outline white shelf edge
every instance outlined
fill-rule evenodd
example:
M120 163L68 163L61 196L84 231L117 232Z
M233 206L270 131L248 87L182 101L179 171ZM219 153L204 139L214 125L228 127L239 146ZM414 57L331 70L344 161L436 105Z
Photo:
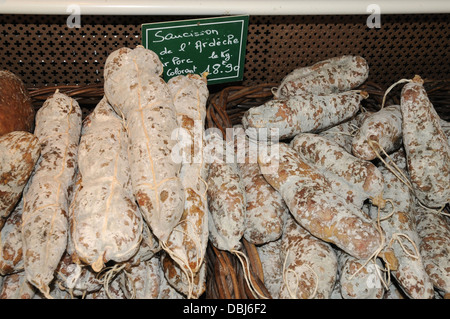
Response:
M427 1L409 0L348 0L344 1L332 0L224 0L201 0L197 1L191 0L132 0L128 1L108 0L75 1L63 0L34 1L30 0L0 0L0 14L29 14L68 15L73 12L71 5L79 6L81 14L92 15L192 15L231 15L238 14L261 15L332 15L355 14L369 14L373 12L367 9L369 5L376 4L380 9L380 14L415 14L438 13L450 13L450 0L431 0Z

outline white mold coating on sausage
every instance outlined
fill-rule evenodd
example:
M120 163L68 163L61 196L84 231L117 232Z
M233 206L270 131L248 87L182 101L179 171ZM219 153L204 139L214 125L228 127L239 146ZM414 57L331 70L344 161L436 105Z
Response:
M117 113L125 118L129 136L129 158L133 191L145 220L149 225L153 233L162 241L166 241L175 226L180 220L184 206L184 196L182 184L178 175L181 163L173 160L171 156L172 149L178 141L172 135L178 126L173 100L166 82L160 76L162 64L157 57L155 53L142 47L138 47L132 50L128 48L122 48L115 51L108 57L105 63L104 84L105 95Z
M54 272L66 248L69 228L68 215L70 193L76 176L78 146L80 137L82 113L77 101L57 91L45 101L43 105L36 114L36 125L34 134L38 137L41 145L41 155L36 166L28 189L24 197L24 205L22 217L22 233L26 276L28 281L37 287L45 294L49 293L49 285L54 276Z
M403 136L403 142L406 153L408 170L412 186L415 194L420 201L426 206L434 208L440 208L450 201L450 147L448 141L440 124L439 117L431 102L428 97L420 77L415 77L412 81L406 84L403 88L401 94L401 109L403 120L402 124Z
M346 92L338 93L322 96L311 94L305 94L281 100L273 99L259 106L251 108L245 112L242 119L242 123L248 135L253 139L277 139L281 140L293 137L297 134L307 132L316 133L343 122L351 118L359 111L361 102L367 96L362 93L354 91L348 91ZM258 130L264 130L262 135Z
M288 74L281 82L275 93L275 98L280 99L306 93L311 93L321 95L326 95L339 92L347 91L358 87L367 80L369 73L369 66L366 60L362 56L342 55L317 62L310 66L297 68Z
M385 152L389 154L399 149L402 143L402 116L399 105L390 105L382 109L367 116L361 124L352 141L352 153L359 158L370 161L377 158L377 151L382 156ZM378 144L370 144L370 140L375 142Z

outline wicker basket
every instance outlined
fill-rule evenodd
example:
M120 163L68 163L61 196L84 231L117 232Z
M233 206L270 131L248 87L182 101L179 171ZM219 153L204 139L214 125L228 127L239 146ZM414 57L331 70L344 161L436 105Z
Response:
M94 109L96 105L102 98L104 93L103 84L97 84L93 85L79 86L75 85L47 86L39 88L29 88L28 90L34 107L36 111L40 108L47 98L49 97L57 90L77 100L80 105L82 112L83 119Z
M242 238L242 252L248 257L241 261L232 253L215 248L210 242L208 246L206 255L207 267L207 286L204 297L208 299L254 299L259 297L272 298L264 283L263 269L255 246ZM207 107L207 128L220 128L225 138L226 129L241 123L242 116L249 108L260 105L274 97L271 90L279 84L275 83L268 83L249 87L245 86L230 86L210 96ZM85 86L58 86L28 89L34 105L37 110L46 99L54 93L56 89L76 99L82 108L85 117L103 97L103 84ZM442 81L425 80L425 85L429 97L439 115L446 121L450 121L450 80ZM375 83L368 82L359 88L369 93L369 98L363 101L363 106L369 110L379 110L386 90ZM386 105L400 103L398 89L390 92L386 101ZM249 287L248 280L251 281L252 288Z
M242 239L243 248L242 252L248 257L240 262L235 255L225 251L221 251L209 244L206 257L208 272L207 288L205 293L202 297L210 299L254 299L256 295L263 296L270 299L270 295L263 283L263 273L261 264L258 257L255 246ZM104 93L103 85L80 86L56 86L28 89L31 97L33 105L36 111L41 107L45 100L53 94L57 90L77 100L83 112L83 119L94 109L96 105L102 98ZM258 97L244 90L243 94L247 103L254 103L258 101ZM252 285L252 289L257 291L257 293L251 291L246 281L251 279ZM215 119L207 121L211 123L218 120L215 115L209 112ZM228 120L228 115L224 114L223 119ZM249 266L248 271L243 271Z
M248 108L262 104L273 97L272 90L279 83L268 83L249 87L247 86L233 86L227 87L217 93L211 95L208 103L207 118L207 127L219 127L224 133L226 128L239 123L243 114ZM75 98L86 112L91 111L101 99L104 93L103 84L96 84L92 85L81 86L73 85L49 86L38 88L28 88L34 106L37 110L46 99L54 93L57 89L71 97ZM446 80L425 80L424 84L430 99L441 118L450 122L450 79ZM367 108L379 109L386 89L374 83L368 82L359 88L369 93L369 98L363 102ZM399 104L398 89L393 91L388 95L390 103Z
M273 97L272 90L279 84L275 83L270 83L250 87L242 86L230 86L215 94L210 97L207 115L207 123L208 127L218 127L225 135L225 129L234 125L239 124L245 111L254 106L260 105ZM441 118L450 122L450 79L446 80L429 80L425 79L424 86L430 99ZM372 82L367 82L358 88L369 93L369 98L363 101L363 105L366 109L375 111L380 109L386 89L388 89ZM386 105L395 104L400 104L399 92L401 85L388 94L386 100Z
M243 248L242 251L247 257L247 259L241 259L242 263L236 256L230 252L218 249L209 243L207 249L207 282L205 298L210 299L249 299L264 298L271 299L271 295L265 286L262 266L255 246L244 239L241 240ZM247 280L251 281L252 291L249 286Z
M249 108L260 105L273 98L272 90L277 84L270 83L250 87L242 86L230 86L210 96L207 112L207 126L218 128L222 131L223 136L226 137L226 129L241 123L242 116ZM254 298L249 291L247 283L242 278L243 274L242 267L235 256L225 251L221 251L209 244L208 253L209 264L208 273L208 285L207 298ZM425 80L424 85L430 99L441 118L450 121L450 81L439 81ZM364 109L377 112L381 107L386 89L374 83L367 82L358 89L368 92L370 97L362 102ZM251 253L251 258L249 258L250 268L257 274L262 274L261 263L255 246L242 239L246 254ZM386 97L385 105L400 104L400 87L392 90ZM256 276L258 288L262 291L266 291L263 277ZM265 295L270 299L270 294Z

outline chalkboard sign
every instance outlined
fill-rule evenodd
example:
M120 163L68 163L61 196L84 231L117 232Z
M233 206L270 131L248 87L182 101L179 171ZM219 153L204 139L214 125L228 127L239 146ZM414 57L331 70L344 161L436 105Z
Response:
M144 24L142 26L142 45L158 54L164 66L164 72L163 76L166 81L173 77L190 73L199 74L208 73L208 84L215 84L243 80L243 74L248 27L248 15L228 16L213 18L196 19Z

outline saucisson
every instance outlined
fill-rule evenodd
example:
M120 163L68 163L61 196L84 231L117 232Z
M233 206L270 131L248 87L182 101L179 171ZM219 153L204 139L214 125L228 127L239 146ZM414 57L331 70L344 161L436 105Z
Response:
M282 81L275 93L275 97L278 99L300 94L307 93L326 95L339 92L347 91L358 87L367 80L369 73L369 66L366 60L360 56L344 55L327 59L316 63L310 66L297 68L287 75Z
M328 299L332 291L335 284L337 273L337 257L331 245L313 236L301 226L296 221L291 215L286 222L286 226L282 235L281 252L281 257L283 261L283 277L284 281L280 291L280 299L290 298L305 299L311 298L318 299Z
M24 264L27 280L38 288L44 295L49 297L49 285L54 277L54 272L66 248L69 228L68 216L70 191L76 175L78 146L80 137L82 113L77 101L58 91L48 98L36 114L35 134L38 138L41 146L41 155L35 167L30 185L24 197L24 204L22 216L22 231L24 258Z
M377 157L377 153L384 155L383 151L389 154L399 149L402 144L402 116L399 105L390 105L382 109L367 116L362 122L352 141L352 154L360 158L369 161L373 160Z
M374 164L368 161L361 159L350 154L337 144L319 135L310 133L302 133L293 138L290 143L291 147L298 152L302 158L317 169L327 178L331 185L334 192L340 195L349 202L361 208L365 200L370 199L380 206L379 199L383 197L384 180L382 174Z
M273 99L259 106L253 107L244 113L242 119L242 123L247 133L252 139L261 140L267 139L280 140L291 138L298 134L307 132L316 133L348 120L354 116L360 109L361 101L369 96L365 92L351 91L344 92L321 96L312 94L299 95L285 99Z
M417 75L412 81L408 83L402 88L401 97L401 102L403 142L406 154L408 171L413 189L416 197L426 206L434 208L440 208L450 201L450 146L439 122L439 117L428 97L427 93L423 85L423 80Z
M40 155L41 148L38 138L34 135L25 131L14 131L0 136L0 229L2 228L7 218L21 198L22 192L27 182L31 175Z
M90 266L98 273L108 261L122 262L126 261L136 253L140 244L143 224L142 217L133 195L128 157L128 136L121 119L113 110L107 102L106 98L102 98L96 107L84 121L78 152L78 166L80 178L70 208L70 234L77 257L85 264Z
M129 137L129 158L133 191L145 220L149 225L153 233L160 241L165 242L175 226L180 220L184 207L184 196L182 184L178 175L180 170L181 163L172 160L171 155L172 150L178 140L172 138L172 134L178 126L173 100L166 82L160 76L162 69L162 63L154 52L138 45L135 49L121 48L111 53L106 60L104 75L104 91L108 101L118 114L124 117Z
M361 259L372 258L382 244L382 238L378 228L373 221L365 217L356 206L346 203L344 199L333 192L329 183L324 176L311 166L301 160L296 151L283 142L279 144L279 155L258 159L260 166L266 166L270 165L278 167L277 172L264 175L270 184L279 191L297 222L313 235L327 242L333 243L351 255Z

